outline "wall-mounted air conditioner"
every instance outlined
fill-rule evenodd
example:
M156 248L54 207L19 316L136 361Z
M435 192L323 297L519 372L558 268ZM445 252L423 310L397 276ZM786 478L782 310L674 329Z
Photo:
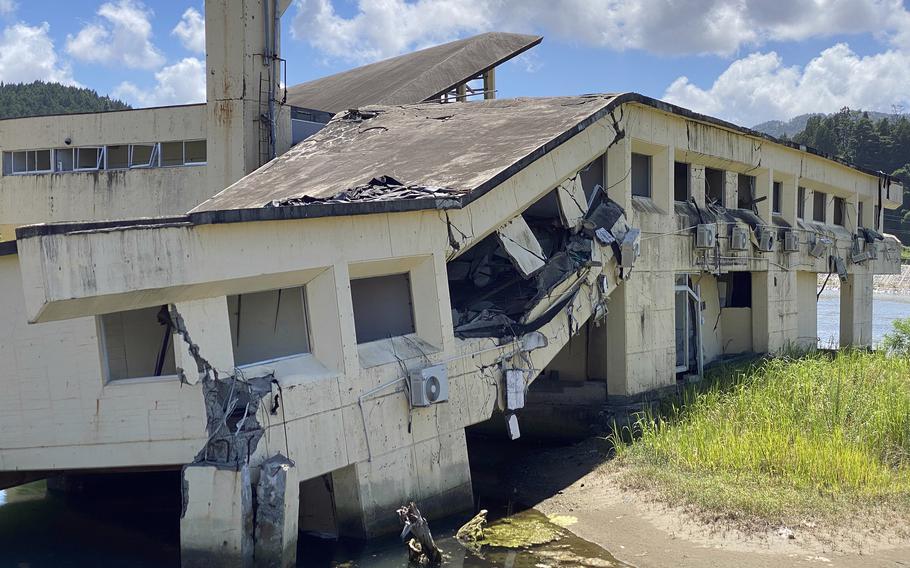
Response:
M731 231L730 250L743 251L748 250L749 242L749 235L748 231L745 227L738 225L732 225Z
M774 235L771 229L765 226L757 227L756 234L758 242L758 250L761 252L772 252L774 245Z
M832 243L831 239L816 234L811 242L809 253L812 256L816 258L821 258L827 249Z
M848 273L846 268L846 264L843 258L839 257L832 257L833 267L838 274L839 279L844 283L848 277Z
M799 235L794 231L790 230L785 233L784 240L784 250L787 252L799 252Z
M637 228L630 228L623 238L621 245L621 266L625 269L631 269L635 261L640 255L640 241L641 231Z
M703 249L707 249L714 248L716 241L716 235L717 229L716 224L699 224L696 228L696 248Z
M449 388L447 374L447 369L445 365L438 365L422 369L411 374L409 383L410 387L410 398L412 406L423 407L442 402L447 401L449 396Z

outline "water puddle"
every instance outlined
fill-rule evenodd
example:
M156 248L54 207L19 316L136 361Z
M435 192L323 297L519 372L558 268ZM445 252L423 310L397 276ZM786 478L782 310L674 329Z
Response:
M451 568L595 568L631 566L617 560L601 547L577 537L564 527L574 520L569 517L549 518L536 510L530 509L490 522L486 530L484 542L463 544L453 537L460 523L452 520L431 524L437 543L444 553L444 566ZM300 548L298 565L309 568L405 568L409 566L404 545L395 538L367 545L362 549L353 549L344 543L337 543L329 553L318 554L317 550L333 547L328 543L311 541Z

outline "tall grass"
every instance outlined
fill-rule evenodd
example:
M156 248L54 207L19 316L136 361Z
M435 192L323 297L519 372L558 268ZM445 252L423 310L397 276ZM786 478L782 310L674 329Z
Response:
M638 472L638 482L656 484L677 499L727 513L779 518L792 514L826 513L844 504L894 504L902 507L910 503L910 358L855 351L839 353L833 357L819 354L780 358L715 374L702 386L688 390L661 415L649 413L637 420L634 442L624 443L615 435L618 463Z

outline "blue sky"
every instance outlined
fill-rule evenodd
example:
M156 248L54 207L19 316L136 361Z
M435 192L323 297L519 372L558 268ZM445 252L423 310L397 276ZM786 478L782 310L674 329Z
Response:
M283 19L283 55L288 61L288 80L291 85L403 52L489 30L544 34L544 44L500 69L497 83L500 97L565 95L593 92L636 91L747 125L811 111L831 112L843 106L887 111L910 106L910 30L910 13L902 0L789 0L785 1L712 0L295 0ZM0 80L11 82L41 79L74 83L122 98L136 106L194 102L204 95L203 8L202 1L82 0L0 0Z

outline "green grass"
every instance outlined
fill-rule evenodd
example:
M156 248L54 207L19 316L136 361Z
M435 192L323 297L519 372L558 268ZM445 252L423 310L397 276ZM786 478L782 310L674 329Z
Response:
M904 246L903 248L902 246L901 256L901 260L906 261L906 260L910 260L910 247Z
M614 435L617 457L615 463L628 484L656 490L668 501L689 505L709 516L769 523L788 523L811 517L822 521L872 508L905 514L910 511L910 358L855 351L829 356L818 354L776 358L749 366L719 371L657 415L643 415L634 427L634 442Z

